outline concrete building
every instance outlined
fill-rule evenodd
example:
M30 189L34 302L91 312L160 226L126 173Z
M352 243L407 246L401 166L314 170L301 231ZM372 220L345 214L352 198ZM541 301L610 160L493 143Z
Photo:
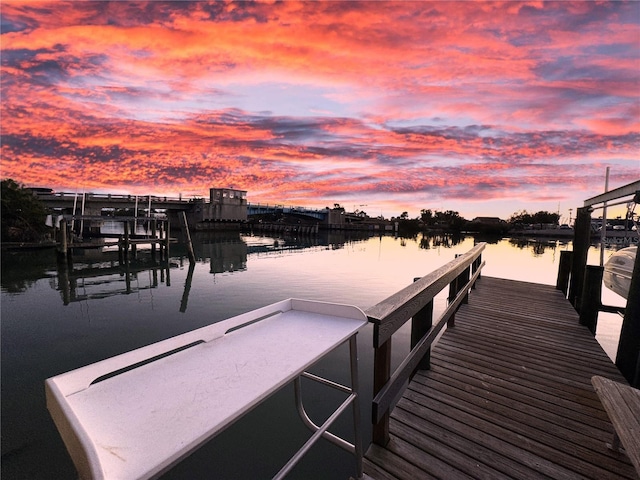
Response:
M247 219L247 191L225 188L210 188L210 202L208 206L209 210L207 220L216 221L222 220L229 221L245 222Z
M217 224L227 223L240 224L247 221L247 192L243 190L232 189L228 188L211 188L209 202L202 199L192 200L193 203L187 214L190 228L194 228L200 230L215 229Z

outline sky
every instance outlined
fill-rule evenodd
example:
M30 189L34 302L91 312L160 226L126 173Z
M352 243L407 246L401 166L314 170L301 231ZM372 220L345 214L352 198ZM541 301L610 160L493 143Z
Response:
M34 187L48 187L58 191L208 197L209 187L246 189L248 202L324 208L338 203L349 211L360 210L371 216L419 216L422 209L458 211L462 217L497 216L507 219L516 212L558 211L564 219L587 199L604 192L606 168L610 167L609 189L640 180L640 1L537 2L427 1L204 2L4 1L0 4L1 122L0 176Z

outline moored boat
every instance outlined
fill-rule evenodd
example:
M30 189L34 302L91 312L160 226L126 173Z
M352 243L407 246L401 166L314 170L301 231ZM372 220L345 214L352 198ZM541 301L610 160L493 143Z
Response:
M638 246L631 246L618 251L609 258L604 267L604 273L603 278L605 286L622 297L627 298L631 282Z

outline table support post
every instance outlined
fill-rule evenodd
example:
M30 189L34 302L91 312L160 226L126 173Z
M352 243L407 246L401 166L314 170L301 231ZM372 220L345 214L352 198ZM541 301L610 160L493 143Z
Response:
M354 441L355 451L357 480L363 479L363 451L361 427L360 398L360 392L358 372L357 339L357 334L353 334L350 339L350 356L351 378L352 391L355 395L353 403L354 434L355 436Z

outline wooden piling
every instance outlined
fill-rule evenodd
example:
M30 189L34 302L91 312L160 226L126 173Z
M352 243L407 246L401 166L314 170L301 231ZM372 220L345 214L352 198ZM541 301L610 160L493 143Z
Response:
M67 223L65 219L60 220L60 240L58 244L58 250L57 248L58 258L61 261L66 261L67 259L68 247L67 230Z
M598 314L602 304L601 301L602 285L604 268L599 266L587 265L585 272L583 291L581 298L579 314L579 323L588 327L595 337L597 325Z
M124 220L123 225L124 232L123 247L123 262L124 264L128 264L129 247L130 242L129 231L129 222Z
M577 213L574 228L573 252L571 274L568 299L575 309L579 311L584 279L584 275L587 262L587 254L590 243L591 221L590 208L586 207L577 208Z
M164 247L163 243L164 225L164 221L160 221L157 226L158 229L157 233L158 237L158 243L160 260L163 261L164 259Z
M164 246L165 260L168 261L169 259L169 254L170 232L170 222L168 219L165 223L165 231ZM168 279L168 274L167 277Z
M616 365L620 371L630 384L636 388L640 388L640 255L636 253L632 277L629 292L627 298L627 303L619 340L616 359Z
M124 236L123 236L119 238L118 243L118 259L119 265L124 265L125 260L124 253Z
M155 261L156 253L156 249L157 231L157 222L154 218L151 222L151 235L152 239L151 246L151 255L153 260Z
M192 243L188 224L187 221L186 214L183 210L180 214L180 218L182 222L182 228L184 229L186 240L189 259L192 264L196 261Z
M561 251L560 256L558 273L556 285L556 290L561 290L566 298L567 294L572 263L573 253L572 251Z

